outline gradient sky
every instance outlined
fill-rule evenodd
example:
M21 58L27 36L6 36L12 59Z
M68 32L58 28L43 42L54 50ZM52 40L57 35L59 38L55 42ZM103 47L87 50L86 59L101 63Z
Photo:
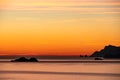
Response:
M95 51L98 50L102 49L105 45L109 45L110 44L118 46L120 45L120 35L119 37L120 31L120 1L118 0L0 0L0 55L72 55L87 54L89 55Z

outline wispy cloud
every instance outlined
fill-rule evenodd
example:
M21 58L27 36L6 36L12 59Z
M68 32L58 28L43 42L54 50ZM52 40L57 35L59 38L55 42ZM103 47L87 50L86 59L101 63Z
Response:
M120 1L118 0L100 0L102 1L96 0L84 0L86 1L80 0L44 0L46 1L39 0L33 1L35 0L29 0L29 1L27 0L23 1L17 0L15 1L13 0L13 2L8 4L1 4L0 9L0 10L17 11L22 11L22 12L26 10L27 11L33 11L35 12L44 11L42 12L46 11L50 12L51 11L65 11L76 12L83 13L87 14L85 13L96 14L94 13L99 14L119 14L120 10Z

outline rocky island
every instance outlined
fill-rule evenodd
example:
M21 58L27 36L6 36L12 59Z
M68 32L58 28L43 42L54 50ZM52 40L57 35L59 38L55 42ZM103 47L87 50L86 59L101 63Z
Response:
M37 59L33 57L29 59L28 59L24 57L20 57L20 58L10 61L13 62L38 62L38 60Z

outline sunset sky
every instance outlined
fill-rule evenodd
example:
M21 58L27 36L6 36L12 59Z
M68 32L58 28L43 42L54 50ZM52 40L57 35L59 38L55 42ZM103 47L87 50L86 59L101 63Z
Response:
M120 0L0 0L0 55L74 55L87 54L89 55L95 51L101 49L105 46L110 44L113 45L120 46Z

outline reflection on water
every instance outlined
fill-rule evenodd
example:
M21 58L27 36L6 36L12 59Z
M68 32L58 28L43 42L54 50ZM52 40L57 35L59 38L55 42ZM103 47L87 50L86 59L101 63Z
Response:
M44 74L57 75L86 75L99 76L114 76L119 77L120 76L119 72L118 74L116 73L86 73L80 72L82 73L78 72L54 72L40 71L1 71L0 73L3 74L3 73L10 74Z
M111 76L103 76L89 75L58 75L44 74L4 74L0 75L0 78L1 76L0 80L108 80L106 79L111 80L119 80L120 78L119 77Z
M114 63L116 64L109 63L105 64L107 63L29 63L31 62L25 63L17 63L7 62L9 63L5 62L6 63L2 62L1 64L0 62L0 80L108 80L106 79L111 80L120 80L120 63Z

